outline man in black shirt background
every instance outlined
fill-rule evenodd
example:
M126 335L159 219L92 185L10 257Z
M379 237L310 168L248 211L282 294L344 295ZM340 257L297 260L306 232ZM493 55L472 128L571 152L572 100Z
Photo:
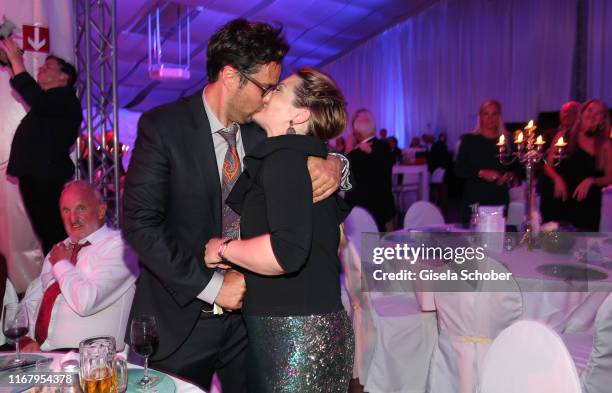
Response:
M10 37L0 41L0 49L4 50L10 63L11 85L30 109L16 130L12 143L7 170L7 174L18 178L21 196L35 232L41 242L44 254L48 253L54 244L64 239L66 235L57 207L63 186L73 176L74 166L69 155L71 147L75 142L82 119L82 110L74 88L77 74L73 66L57 56L48 56L45 62L38 70L37 81L26 71L21 51Z

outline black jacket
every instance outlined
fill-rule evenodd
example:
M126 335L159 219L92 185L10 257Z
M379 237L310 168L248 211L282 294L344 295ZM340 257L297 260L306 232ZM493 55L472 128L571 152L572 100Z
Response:
M394 158L388 144L374 137L371 141L372 153L366 153L359 149L355 149L347 155L349 160L354 181L353 188L346 193L345 199L352 206L362 206L371 213L380 230L384 231L384 224L390 220L395 214L395 205L392 190L392 168L394 164Z
M219 176L211 131L200 91L194 95L143 114L138 125L138 134L125 182L123 234L127 241L139 255L142 266L131 314L153 314L157 317L160 343L153 360L162 360L177 350L193 329L200 315L203 304L196 296L207 286L214 270L206 268L203 259L203 248L211 237L221 237L222 203L221 182ZM266 136L255 125L241 125L241 135L246 153Z
M75 143L83 117L80 103L73 87L62 87L54 88L44 91L32 77L26 72L22 72L11 79L10 83L31 109L22 120L16 131L13 140L8 164L7 173L12 176L21 177L25 176L46 177L51 176L67 180L73 175L74 167L69 155L71 146Z

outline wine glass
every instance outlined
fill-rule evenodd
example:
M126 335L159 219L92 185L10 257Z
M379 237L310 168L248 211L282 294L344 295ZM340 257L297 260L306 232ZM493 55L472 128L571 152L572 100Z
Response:
M16 348L16 354L14 362L17 364L22 362L20 354L19 339L25 335L26 335L29 329L29 322L27 312L27 308L23 305L19 303L9 303L4 305L2 318L3 330L4 335L15 342Z
M157 329L157 325L155 317L151 315L141 315L136 317L132 320L130 333L131 343L132 347L136 353L144 357L144 368L143 377L137 384L147 390L149 387L157 382L159 378L153 376L149 376L148 367L148 358L154 354L157 349L159 342L159 335Z

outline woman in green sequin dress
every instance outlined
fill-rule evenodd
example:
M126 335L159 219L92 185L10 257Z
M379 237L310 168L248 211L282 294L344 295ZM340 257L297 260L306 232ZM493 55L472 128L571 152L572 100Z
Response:
M244 159L244 171L225 202L241 215L241 240L212 239L206 246L205 261L209 268L237 267L245 270L247 290L242 309L249 335L248 362L248 392L331 392L346 393L351 376L354 350L354 338L351 323L341 304L339 275L340 265L337 253L340 237L340 225L350 210L337 193L314 204L312 187L307 167L308 157L327 157L326 141L337 136L344 130L347 119L344 99L331 78L320 72L310 69L302 69L282 82L272 94L264 99L265 108L254 117L269 136Z

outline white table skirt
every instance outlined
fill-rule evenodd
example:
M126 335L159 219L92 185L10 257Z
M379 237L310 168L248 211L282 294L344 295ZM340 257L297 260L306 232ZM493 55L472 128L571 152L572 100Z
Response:
M612 269L608 269L595 265L589 265L591 268L608 274L608 278L600 281L589 281L587 290L576 290L575 286L585 285L580 282L572 283L546 276L537 271L538 266L555 263L572 264L579 266L584 266L571 261L571 256L566 256L548 253L542 250L536 250L530 251L525 248L520 248L491 256L503 263L512 274L521 290L523 301L523 319L537 320L546 324L560 333L571 332L591 332L598 308L612 291ZM416 294L424 311L435 311L433 294L424 292Z
M53 357L53 361L48 368L51 370L59 370L62 359L74 358L78 358L78 354L76 352L67 354L63 353L47 352L40 352L35 354L48 357ZM204 391L192 384L184 380L177 378L171 375L170 377L176 385L176 393L205 393ZM130 363L128 363L128 369L142 369L141 366Z

